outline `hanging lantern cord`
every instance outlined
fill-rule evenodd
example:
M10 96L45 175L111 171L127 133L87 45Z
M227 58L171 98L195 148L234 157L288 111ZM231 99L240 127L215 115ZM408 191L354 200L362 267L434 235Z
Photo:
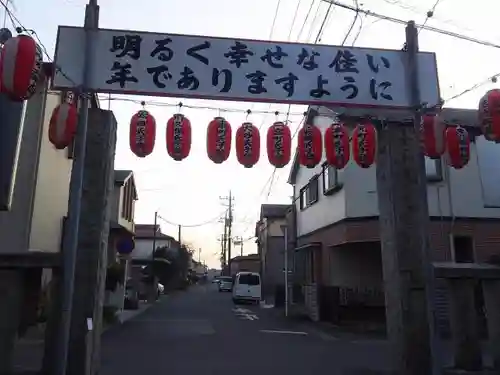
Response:
M141 101L141 105L143 109L145 109L145 105L146 105L145 101Z
M276 122L278 120L279 112L280 111L275 111Z
M250 117L251 111L249 108L246 112L246 119L248 119L249 115Z
M179 113L181 113L183 105L182 101L181 103L180 101L178 105L179 109Z

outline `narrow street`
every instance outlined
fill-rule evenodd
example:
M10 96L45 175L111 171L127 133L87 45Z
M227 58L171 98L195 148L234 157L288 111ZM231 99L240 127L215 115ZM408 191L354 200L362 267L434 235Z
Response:
M101 375L134 374L162 375L193 374L254 374L265 375L270 374L307 375L328 373L334 375L358 375L379 374L388 364L386 349L384 342L340 339L321 332L309 324L286 321L272 310L250 305L233 306L230 293L219 293L215 285L193 287L188 291L166 296L153 307L123 325L104 334L102 344L102 364Z

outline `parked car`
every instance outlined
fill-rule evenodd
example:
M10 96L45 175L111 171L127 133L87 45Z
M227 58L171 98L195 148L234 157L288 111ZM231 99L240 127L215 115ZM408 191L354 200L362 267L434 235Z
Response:
M232 289L233 294L232 298L234 303L237 303L245 301L256 303L260 303L261 299L261 281L260 274L251 272L241 272L236 275L234 284Z
M228 291L228 292L232 291L233 285L233 281L232 277L228 276L224 276L219 278L219 292Z
M215 277L212 279L212 283L219 283L220 279L220 277L216 276L218 277Z

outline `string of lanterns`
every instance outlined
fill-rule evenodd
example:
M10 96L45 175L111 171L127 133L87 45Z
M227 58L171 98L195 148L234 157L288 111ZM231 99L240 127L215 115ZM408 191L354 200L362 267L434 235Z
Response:
M312 169L321 162L324 146L327 163L339 169L345 168L351 157L360 168L368 168L374 164L377 145L377 130L371 122L365 121L355 127L350 141L348 128L343 124L337 122L328 127L322 136L321 130L315 125L306 123L298 132L298 159L300 164ZM39 44L29 35L20 34L5 40L0 53L0 91L14 101L26 101L33 96L41 76L43 63L43 53ZM446 152L448 165L456 169L460 169L467 165L470 159L470 137L466 129L461 126L448 126L440 119L439 114L423 116L420 129L420 134L425 155L432 159L440 159ZM49 141L59 150L66 148L72 143L75 136L77 124L77 101L65 101L54 109L49 121ZM154 151L156 136L156 122L154 117L143 108L132 117L130 123L130 147L133 153L143 159ZM166 130L166 142L168 155L179 162L190 154L192 133L191 124L188 118L179 113L168 120ZM222 117L215 117L207 126L207 155L215 164L221 164L228 159L231 151L232 133L231 124ZM268 160L275 168L283 168L291 161L291 129L283 122L277 121L267 131L266 143ZM481 99L478 108L478 120L486 139L500 144L500 89L489 90ZM254 166L259 160L261 142L259 131L251 122L245 122L236 130L235 143L238 162L247 168Z

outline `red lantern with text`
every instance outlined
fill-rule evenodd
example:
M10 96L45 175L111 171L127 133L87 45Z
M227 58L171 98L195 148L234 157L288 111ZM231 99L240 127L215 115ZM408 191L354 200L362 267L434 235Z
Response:
M277 168L282 168L290 162L291 156L291 133L289 127L282 122L276 122L268 129L267 136L267 153L270 164Z
M422 117L420 132L425 155L432 159L439 159L443 154L445 150L445 140L444 142L445 126L438 115L426 115Z
M49 140L55 147L57 149L61 150L69 146L73 141L75 134L77 125L78 115L76 107L69 103L64 102L57 106L52 113L49 124Z
M298 131L298 158L299 164L306 166L308 168L313 168L320 163L322 156L322 141L321 130L317 126L310 124L306 124Z
M466 129L462 127L458 126L456 127L450 127L446 130L445 135L446 146L448 155L448 161L449 165L456 169L460 169L464 167L469 162L470 158L470 138Z
M221 117L215 117L209 124L207 130L207 153L209 158L216 164L220 164L227 160L230 154L232 137L232 132L230 123Z
M166 145L168 154L176 161L181 161L189 155L191 148L192 136L191 123L183 114L175 114L167 121L166 136Z
M260 136L259 131L253 124L249 122L245 122L237 129L236 136L236 152L238 161L246 168L250 168L255 165L258 161L260 157Z
M483 133L486 139L500 144L500 89L494 89L487 92L481 99L479 103L478 114L479 122L482 128Z
M130 147L132 152L137 156L142 158L150 155L153 151L155 145L156 129L156 122L154 117L146 110L139 110L132 118L130 124Z
M350 158L350 149L349 134L347 128L342 124L333 124L325 130L324 139L325 155L328 164L338 169L343 169L347 164Z
M12 100L19 101L27 100L35 93L37 84L42 73L43 55L41 47L37 44L33 38L27 35L19 35L6 41L0 53L0 73L1 91L9 96Z
M377 135L376 130L373 124L369 123L365 123L357 126L354 130L352 137L353 158L356 163L362 168L368 168L374 164L375 160L376 151L377 143Z

